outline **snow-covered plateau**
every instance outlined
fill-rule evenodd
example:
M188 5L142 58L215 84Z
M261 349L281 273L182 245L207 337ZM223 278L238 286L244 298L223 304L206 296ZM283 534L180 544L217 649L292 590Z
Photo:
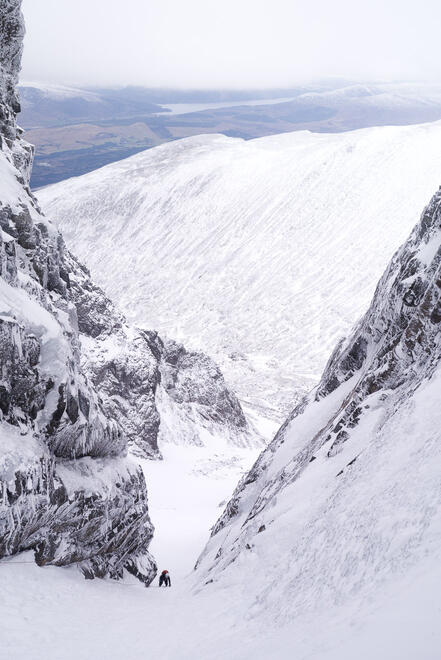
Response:
M441 170L441 122L414 126L373 128L338 134L291 133L246 141L218 135L203 135L163 145L78 178L65 181L37 192L41 204L61 229L69 247L87 264L96 280L121 307L129 319L145 327L154 328L214 357L244 406L281 423L297 399L318 381L332 348L366 309L377 281L397 246L404 240L438 184Z

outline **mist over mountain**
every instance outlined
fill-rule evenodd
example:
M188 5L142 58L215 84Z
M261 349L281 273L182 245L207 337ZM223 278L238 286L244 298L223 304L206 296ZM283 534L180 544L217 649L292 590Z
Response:
M423 0L421 5L405 0L373 1L363 5L346 0L318 0L314 3L274 0L270 3L251 0L226 0L218 5L200 0L187 0L185 5L174 0L127 0L123 8L118 0L107 0L105 12L99 5L88 0L58 3L48 0L24 0L23 7L28 27L27 46L23 63L24 75L27 80L47 80L55 83L99 86L131 85L192 89L239 89L292 87L313 80L339 76L349 79L368 80L438 79L441 73L437 38L441 15L439 3L434 0Z

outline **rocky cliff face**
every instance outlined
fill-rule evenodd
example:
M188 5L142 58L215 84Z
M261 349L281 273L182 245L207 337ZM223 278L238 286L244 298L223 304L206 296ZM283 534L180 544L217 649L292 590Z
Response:
M28 186L33 149L23 141L15 120L20 105L15 90L20 64L24 29L19 0L8 0L0 5L0 140L0 445L0 557L33 547L38 564L79 564L85 575L120 577L125 569L135 574L148 585L157 569L147 550L154 531L148 515L146 484L141 469L127 458L126 439L117 420L108 414L102 401L81 365L81 333L100 326L121 324L109 301L90 281L85 271L65 249L62 238L44 218Z
M340 603L422 560L439 541L439 526L435 525L441 503L436 464L441 459L439 445L439 414L441 338L441 189L433 197L406 243L398 250L379 283L370 308L347 339L341 341L330 358L319 385L298 405L238 487L212 532L211 538L200 560L201 570L214 581L237 560L243 570L272 574L273 566L283 566L283 583L280 590L286 595L285 610L297 607L299 611ZM263 604L271 587L259 599Z
M16 115L20 110L20 103L16 87L18 83L18 77L20 69L24 35L25 31L20 9L21 3L14 0L3 0L0 9L0 33L2 38L0 48L0 134L3 147L7 147L12 161L19 171L17 179L28 192L33 156L33 147L24 141L19 139L23 132L17 125L15 119Z
M142 458L162 458L158 444L165 443L203 445L209 443L214 438L222 438L235 446L258 446L263 443L256 431L249 426L236 396L229 390L217 365L208 357L203 354L187 351L184 346L171 340L164 340L155 332L128 326L124 320L118 328L104 329L94 338L83 334L81 338L84 369L100 394L106 412L123 427L131 453Z
M232 441L254 442L237 399L228 390L218 369L211 361L170 342L163 342L155 332L131 328L102 290L93 283L88 272L65 247L63 239L43 215L28 185L33 153L15 122L20 105L15 90L19 71L24 31L19 0L8 0L0 4L0 339L0 557L33 547L38 563L78 564L88 577L103 576L120 577L126 569L148 584L154 576L157 567L147 550L154 531L148 513L146 485L141 468L127 457L128 447L141 456L159 459L160 407L173 407L173 419L168 418L161 438L190 432L191 442L199 442L201 430L231 431ZM193 372L190 365L200 364Z
M89 272L70 254L65 253L65 269L71 273L69 280L71 294L76 308L81 349L81 367L98 392L105 412L121 426L132 454L145 458L162 458L157 441L200 445L210 441L210 437L223 437L238 446L255 446L262 442L256 432L249 427L237 398L228 388L217 365L205 355L187 351L182 345L170 340L164 340L154 331L130 327L101 289L90 280Z

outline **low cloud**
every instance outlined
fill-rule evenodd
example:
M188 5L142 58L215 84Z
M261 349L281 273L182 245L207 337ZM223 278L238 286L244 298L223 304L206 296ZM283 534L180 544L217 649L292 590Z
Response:
M22 79L84 84L115 85L131 84L206 88L225 87L267 87L288 86L309 79L336 75L355 78L439 78L441 74L440 42L441 4L436 0L381 0L253 0L76 0L24 0L23 6L27 27Z

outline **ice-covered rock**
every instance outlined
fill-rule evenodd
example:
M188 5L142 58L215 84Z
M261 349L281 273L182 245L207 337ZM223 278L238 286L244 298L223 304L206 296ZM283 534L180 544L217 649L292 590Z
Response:
M5 0L0 10L0 285L0 558L32 547L38 564L78 564L87 577L102 576L120 577L126 569L148 584L155 575L156 565L147 550L154 531L148 513L146 484L140 467L127 458L127 440L117 419L108 414L99 395L81 365L80 335L87 329L115 325L116 315L111 304L91 282L86 272L66 250L61 236L43 216L28 186L33 150L22 138L15 117L20 108L15 88L20 66L24 29L19 0Z
M187 427L186 442L200 446L207 442L207 436L224 437L234 446L260 446L259 437L249 426L237 397L228 387L218 366L205 354L186 350L184 346L172 340L167 340L163 343L161 367L161 380L164 393L160 400L160 407L164 421L178 415L183 420L177 431L181 432L182 427ZM162 428L161 433L165 438L170 434L169 440L178 444L182 442L170 426L166 429Z
M148 550L153 531L148 512L146 484L140 467L127 458L127 448L144 457L159 458L160 409L170 410L161 433L163 441L207 442L216 434L240 445L258 441L246 422L238 400L228 389L218 368L211 360L160 338L154 331L132 329L102 290L92 281L86 268L65 248L63 238L42 213L28 186L33 150L23 139L15 119L20 106L15 90L20 64L24 29L19 0L9 0L0 6L0 341L0 557L31 548L35 550L37 563L78 564L87 576L121 576L125 568L148 584L157 570Z
M131 453L144 458L161 458L159 446L164 443L203 445L209 444L216 438L222 438L233 446L262 446L262 440L257 431L247 422L237 397L228 387L217 365L207 355L187 351L185 347L171 340L162 340L156 332L129 327L125 322L121 327L111 332L103 331L95 339L82 335L83 367L100 393L105 410L120 423L128 440Z

